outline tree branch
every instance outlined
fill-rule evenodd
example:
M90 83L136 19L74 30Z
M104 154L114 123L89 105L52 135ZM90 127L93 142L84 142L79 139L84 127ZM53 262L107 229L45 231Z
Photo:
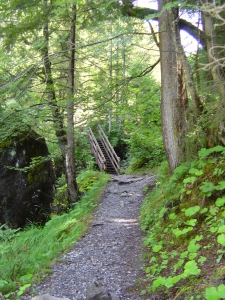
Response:
M160 57L154 64L149 66L144 70L142 72L135 76L128 77L127 80L129 81L136 78L142 77L146 75L152 71L158 64L160 61Z
M153 20L158 21L158 16L159 12L156 10L149 8L138 7L133 5L132 2L134 1L130 0L123 0L122 10L122 14L126 16L133 17L141 19ZM200 42L200 43L205 49L205 37L203 31L201 31L198 27L187 21L183 19L179 19L178 24L180 30L184 30L185 31L195 39Z

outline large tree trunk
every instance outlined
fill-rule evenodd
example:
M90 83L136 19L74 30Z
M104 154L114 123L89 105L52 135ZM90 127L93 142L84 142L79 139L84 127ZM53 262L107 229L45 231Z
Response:
M223 70L218 62L219 58L219 52L223 52L220 50L223 48L218 48L219 44L217 41L218 39L217 40L215 29L214 31L215 26L212 14L210 12L204 11L203 14L204 25L204 29L206 37L206 44L209 64L213 79L217 85L216 88L220 93L221 100L225 101L225 87L224 82L225 78L223 74ZM205 1L207 3L211 1Z
M213 133L211 131L209 137L213 136L213 139L209 142L213 146L220 141L225 146L225 82L224 69L219 62L219 59L221 59L221 52L224 56L224 51L221 50L224 49L224 40L221 41L221 36L219 36L215 30L215 21L213 17L213 7L211 10L207 10L203 11L204 30L206 37L206 44L208 56L209 67L214 83L214 87L215 91L219 92L220 100L218 104L218 108L214 117L215 123L214 129L210 129L217 131ZM204 0L203 3L206 4L213 4L212 0ZM225 27L223 24L218 28L224 33ZM214 8L216 10L216 4ZM222 60L224 58L222 55Z
M187 95L184 80L183 68L181 62L178 58L175 50L174 41L176 37L174 32L172 23L176 21L178 11L173 9L163 11L162 9L165 4L172 1L162 0L158 0L159 8L161 12L159 19L159 34L160 46L161 68L161 103L162 125L163 139L167 160L169 164L171 173L173 173L174 169L181 163L183 147L186 128L186 122L185 115L187 100Z
M70 55L68 75L68 93L67 116L67 140L66 163L66 173L68 189L68 194L70 204L77 202L79 193L76 179L75 156L74 132L74 93L75 91L74 86L75 64L75 51L76 29L76 7L75 3L72 7L71 29L70 34Z
M182 65L184 69L184 76L186 84L186 86L193 104L194 112L196 119L202 114L203 110L203 104L201 101L200 97L198 96L194 80L193 72L192 71L190 65L188 61L183 47L181 43L180 32L178 22L179 22L179 18L175 15L176 21L171 23L172 25L173 30L175 34L174 35L175 40L174 41L175 48L178 58L182 63Z

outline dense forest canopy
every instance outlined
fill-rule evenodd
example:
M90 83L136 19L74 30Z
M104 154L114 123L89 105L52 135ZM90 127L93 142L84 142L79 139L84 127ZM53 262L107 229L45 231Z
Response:
M164 158L161 139L161 126L165 153L171 172L183 161L195 156L200 147L210 147L220 144L225 145L224 130L224 20L224 1L186 1L158 1L159 10L136 6L133 0L113 1L56 1L15 1L1 2L1 59L0 63L1 85L1 139L3 140L27 124L47 139L52 157L60 161L68 183L68 195L70 203L76 202L79 196L76 180L76 174L82 164L82 149L84 130L87 124L95 127L100 122L112 139L112 143L122 152L123 157L137 158L142 163L155 160L156 165ZM180 36L181 29L185 31L197 40L199 47L197 53L188 57L184 51ZM159 61L161 66L161 91L152 74ZM199 16L197 23L192 23L192 15ZM151 19L157 21L159 26L155 28L151 23ZM189 20L182 19L183 13L190 16ZM77 151L76 162L74 155Z
M8 192L22 186L29 191L28 184L33 181L36 193L30 192L28 200L19 195L22 205L30 214L24 222L31 223L30 215L35 213L40 207L31 210L29 205L41 194L42 183L48 178L51 193L47 194L46 212L41 211L47 225L41 227L39 221L22 231L9 223L0 225L0 292L8 299L18 299L31 284L50 270L45 270L58 255L67 249L85 233L90 213L95 206L109 177L97 170L87 137L88 127L95 132L100 124L121 159L121 173L145 172L157 175L157 185L152 193L152 186L145 187L146 197L142 206L140 219L147 236L145 241L148 263L142 268L146 273L142 294L159 292L163 299L170 293L171 299L184 299L187 290L189 299L218 300L224 296L225 197L225 147L225 0L177 0L157 0L158 9L138 6L135 0L0 0L0 164L0 192L5 188ZM196 41L196 51L190 53L185 50L181 32L184 31ZM0 208L2 213L5 204L14 207L15 198L0 194ZM17 181L6 185L6 173L18 175ZM28 145L30 157L21 155L28 153L21 146L25 140ZM34 142L32 148L27 140L31 132ZM49 167L48 173L42 170L45 162ZM12 165L5 162L6 152ZM19 158L15 157L17 147L20 151Z

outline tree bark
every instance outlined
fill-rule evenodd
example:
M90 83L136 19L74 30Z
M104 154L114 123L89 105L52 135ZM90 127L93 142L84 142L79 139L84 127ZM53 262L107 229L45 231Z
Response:
M67 134L66 169L66 173L68 189L68 196L70 204L74 203L78 200L79 192L76 180L75 156L74 130L74 96L75 88L74 84L75 68L75 53L76 31L76 7L75 3L72 7L71 29L70 32L70 57L69 61L68 80L68 93L67 116Z
M198 96L194 80L193 72L192 71L190 65L188 61L183 47L181 43L180 32L178 22L179 24L179 20L178 15L176 16L175 17L175 21L171 23L174 33L174 39L175 37L174 43L177 55L179 59L182 63L182 65L184 69L184 74L186 85L188 91L194 107L194 111L196 118L196 119L202 114L203 110L203 105L201 101L199 96Z
M222 38L216 35L214 20L213 15L213 10L210 12L206 10L203 13L204 29L206 36L206 44L208 57L209 67L214 82L214 86L215 90L219 92L220 100L218 104L218 108L214 118L215 122L214 129L211 128L209 131L209 135L208 139L212 137L209 144L213 146L220 141L225 147L225 81L224 70L218 62L221 57L219 53L221 50L224 45L224 41L222 45L220 39ZM203 3L206 4L212 4L212 1L208 0L204 0ZM217 131L212 134L212 130Z
M217 46L219 46L214 28L214 22L213 17L210 12L205 11L204 13L203 11L204 29L207 38L206 41L208 57L209 64L212 76L215 82L220 93L221 99L221 100L225 100L225 90L224 81L225 79L223 75L223 71L220 66L217 62L219 58L219 54L218 53L221 49L218 50Z
M46 91L45 92L47 95L49 107L50 107L53 119L54 126L56 134L58 141L59 147L61 151L63 161L64 169L66 166L66 152L65 148L66 144L66 131L64 127L64 118L57 104L57 99L55 91L54 83L52 75L51 63L49 57L49 29L48 18L46 15L46 20L43 28L44 46L42 47L43 65L43 71L45 78ZM48 12L48 0L43 0L44 7L44 11Z
M187 96L182 65L181 61L178 58L175 50L174 41L176 37L172 27L172 24L176 19L178 15L178 11L171 10L162 10L163 6L170 1L166 0L158 0L159 8L161 12L159 19L159 39L161 63L161 103L162 125L163 139L167 160L169 164L171 175L175 168L180 164L182 157L183 145L186 128L186 120L185 116L187 101Z

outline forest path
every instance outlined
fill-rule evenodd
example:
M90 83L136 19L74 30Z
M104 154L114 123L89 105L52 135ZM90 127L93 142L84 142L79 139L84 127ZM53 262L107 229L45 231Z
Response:
M143 274L140 268L143 264L143 234L138 221L139 209L144 196L142 191L145 186L153 186L155 181L155 176L117 175L119 176L112 176L111 180L107 186L101 201L94 214L93 222L89 230L75 245L73 250L61 256L62 262L53 266L51 275L46 277L44 281L31 287L38 295L49 294L56 297L66 297L72 300L85 300L87 291L90 292L93 290L93 282L96 281L102 285L104 289L108 291L112 297L106 299L131 299L136 300L144 298L139 296L140 292L136 282ZM21 298L24 300L32 299L32 296Z

